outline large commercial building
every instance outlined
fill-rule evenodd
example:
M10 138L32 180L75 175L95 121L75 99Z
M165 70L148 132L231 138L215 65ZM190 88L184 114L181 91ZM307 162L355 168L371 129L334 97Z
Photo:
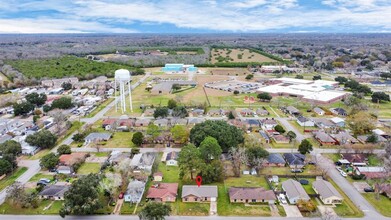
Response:
M162 71L167 72L196 72L197 70L197 69L194 65L176 64L165 64L165 67L162 68Z
M312 102L318 104L327 104L335 102L344 98L348 93L341 91L337 91L336 88L338 86L338 82L322 80L314 80L316 81L298 79L288 78L275 78L277 79L272 79L267 82L267 86L259 88L258 91L259 93L266 92L273 96L280 96L297 97L305 101Z

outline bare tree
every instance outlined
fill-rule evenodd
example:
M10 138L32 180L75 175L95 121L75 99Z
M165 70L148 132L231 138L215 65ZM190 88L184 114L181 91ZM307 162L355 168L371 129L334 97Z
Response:
M234 174L236 177L240 177L240 172L241 164L247 164L247 159L245 151L245 148L241 147L237 147L239 148L231 148L229 151L229 152L232 157L232 162Z
M50 116L53 117L53 122L55 125L56 130L55 133L57 134L61 134L64 129L66 129L67 125L68 117L64 114L62 110L56 109L50 112Z

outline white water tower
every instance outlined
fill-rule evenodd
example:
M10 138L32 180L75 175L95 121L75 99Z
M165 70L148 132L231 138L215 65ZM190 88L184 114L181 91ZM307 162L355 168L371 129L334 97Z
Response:
M115 101L116 111L118 110L118 106L119 104L123 114L126 110L126 104L125 97L128 93L129 95L130 108L131 112L133 112L131 94L131 88L130 84L131 78L130 73L128 70L124 69L120 69L115 71ZM117 85L119 85L119 96L118 98L117 89ZM127 83L128 91L126 91L126 90L126 85Z

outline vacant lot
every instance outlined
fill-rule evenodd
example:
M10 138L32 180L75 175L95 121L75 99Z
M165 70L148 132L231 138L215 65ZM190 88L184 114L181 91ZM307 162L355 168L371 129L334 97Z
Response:
M27 168L25 167L20 167L11 175L4 178L5 179L0 180L0 190L2 190L8 186L14 183L18 177L20 177L23 173L27 171Z
M225 62L230 63L228 62L233 62L237 63L242 62L255 62L259 63L266 62L276 62L276 60L270 58L265 56L258 53L252 52L250 50L246 49L213 49L211 52L211 61L212 63Z
M100 169L101 165L98 163L85 163L81 165L77 172L79 174L83 175L87 175L91 173L98 173Z

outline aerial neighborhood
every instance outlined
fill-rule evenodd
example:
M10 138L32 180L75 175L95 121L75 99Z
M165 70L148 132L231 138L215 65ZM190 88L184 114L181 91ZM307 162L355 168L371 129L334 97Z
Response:
M384 219L391 216L391 164L390 39L382 46L370 37L358 36L354 44L347 41L333 44L333 37L324 39L332 49L317 41L298 36L298 42L288 38L285 43L260 36L259 40L272 41L261 46L249 37L224 37L202 36L203 47L193 42L190 37L179 38L166 36L149 41L135 35L133 40L104 36L98 37L108 43L105 47L81 51L78 38L66 37L63 44L74 45L73 53L59 46L62 56L38 57L16 58L13 52L6 58L0 52L0 209L3 214L76 216L81 215L130 215L145 219L164 219L165 215L195 217L201 216L230 217L319 218L325 219L358 218ZM96 41L87 37L83 45ZM26 36L27 45L36 47ZM192 46L179 46L183 40ZM160 213L153 217L146 217L152 213Z

